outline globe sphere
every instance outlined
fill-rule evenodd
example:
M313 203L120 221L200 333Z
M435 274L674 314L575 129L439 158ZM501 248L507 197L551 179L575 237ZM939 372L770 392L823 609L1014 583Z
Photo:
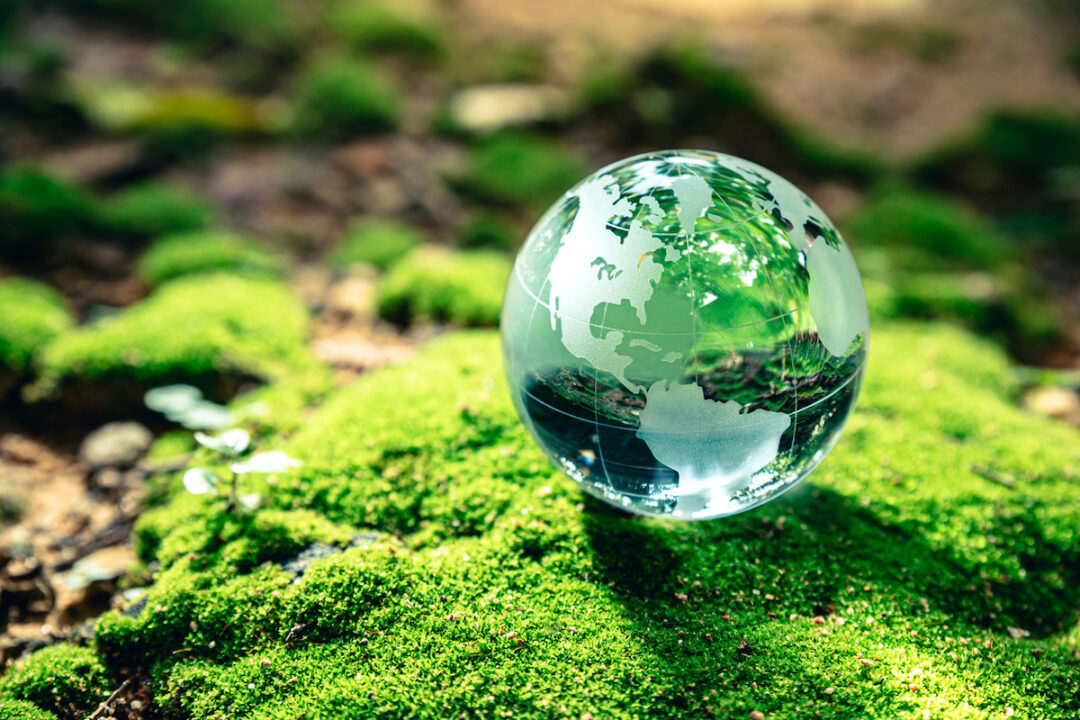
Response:
M697 150L670 150L631 157L599 170L571 189L540 218L518 254L502 310L501 330L506 370L515 406L528 431L554 464L594 496L635 513L701 520L736 513L770 500L798 483L825 458L839 437L859 393L868 347L869 322L866 300L854 258L837 230L818 206L787 180L757 164L729 155Z

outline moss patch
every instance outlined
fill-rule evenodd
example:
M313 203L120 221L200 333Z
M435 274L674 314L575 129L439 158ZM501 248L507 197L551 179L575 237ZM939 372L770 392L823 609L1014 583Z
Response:
M882 315L928 318L943 317L962 321L983 333L1001 337L1020 358L1035 358L1062 336L1060 312L1040 290L1040 280L1032 271L1012 239L994 229L987 219L967 206L941 195L904 189L889 189L878 192L845 223L847 231L860 247L860 259L873 309Z
M27 369L34 355L38 350L58 335L68 330L73 324L73 318L65 300L59 292L43 284L24 278L0 279L0 335L0 366L21 375Z
M579 156L568 147L554 140L522 133L503 132L482 141L473 149L469 173L461 182L462 188L482 198L505 204L544 208L587 174L587 169Z
M770 718L835 717L885 718L1034 716L1065 717L1080 711L1080 663L1075 656L1080 513L1075 503L1079 439L1075 429L1022 412L1009 402L1011 370L998 350L953 327L918 324L878 328L863 398L844 440L807 485L760 509L715 523L682 524L624 516L588 500L534 448L509 405L494 333L461 334L435 342L411 363L368 376L333 396L284 447L306 465L270 485L252 478L247 489L265 492L271 505L252 516L223 516L221 500L180 494L137 524L141 554L162 564L145 609L135 618L112 612L98 623L98 651L120 665L139 659L153 676L157 701L175 712L201 717L443 717L474 713L528 717L744 717L753 709ZM278 563L313 541L346 549L310 565L298 580ZM372 529L400 537L349 548L348 537Z
M392 266L379 283L377 301L380 314L389 319L402 322L414 319L436 320L464 326L497 324L503 295L512 264L504 255L489 251L452 251L433 246L427 246L413 251Z
M374 218L363 218L350 223L340 244L333 251L330 258L331 265L344 270L359 264L367 264L383 270L424 242L425 238L422 232L412 227L399 222Z
M96 220L96 209L93 197L80 188L32 167L16 166L0 171L0 225L5 229L0 244L0 251L9 257L38 253L51 241L77 231L92 227Z
M42 710L32 703L27 701L6 699L0 698L0 716L12 720L56 720L56 716L46 711Z
M140 276L149 286L155 286L178 277L214 271L229 271L236 274L251 276L281 276L284 266L280 259L252 240L236 233L220 230L208 230L170 235L159 239L140 259L138 270Z
M84 328L60 336L43 350L39 359L39 379L34 389L46 394L71 381L121 380L144 384L159 384L223 373L274 380L305 372L316 372L318 367L304 346L308 320L305 309L280 282L219 273L183 278L167 284L144 301Z
M105 225L113 232L124 237L147 238L165 234L192 230L204 227L211 222L215 214L214 208L204 198L193 192L177 187L155 182L149 182L129 187L108 198L104 204L102 213Z
M325 137L329 139L343 139L358 134L390 130L397 124L400 102L399 93L389 76L378 67L365 61L345 56L333 56L319 60L305 69L300 79L294 128L301 134Z
M65 645L56 645L42 650L4 674L0 681L0 696L9 701L25 701L51 712L63 720L83 717L94 709L100 701L105 699L112 689L103 664L98 656L88 648ZM27 718L35 718L33 712L24 705L21 710ZM48 718L47 714L38 712L38 716Z
M440 55L444 49L445 43L433 19L419 12L411 12L400 3L382 2L371 2L357 3L346 0L332 4L329 10L328 24L339 36L356 49L397 52L423 58L431 58Z

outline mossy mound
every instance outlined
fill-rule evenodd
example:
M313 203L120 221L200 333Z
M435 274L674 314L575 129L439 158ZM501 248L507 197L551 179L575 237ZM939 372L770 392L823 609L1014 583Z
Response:
M5 369L20 375L27 370L34 355L38 350L58 335L70 329L74 322L64 297L55 289L26 278L0 279L0 335L0 373Z
M31 702L20 700L15 700L0 698L0 716L10 720L57 720L55 715L39 708Z
M498 203L543 209L587 174L587 169L581 158L567 146L555 140L518 132L501 132L478 143L472 152L470 168L467 175L458 182L462 189L483 199Z
M333 140L346 139L354 135L390 130L397 125L401 101L398 90L390 77L377 66L366 61L346 56L329 56L316 61L305 69L300 77L294 127L297 132L306 136L318 136Z
M140 664L150 675L158 703L182 715L210 718L448 717L478 713L524 717L745 717L753 709L770 718L837 717L907 718L1068 717L1080 711L1080 662L1075 655L1080 549L1076 430L1018 410L1010 401L1011 371L1000 351L953 327L924 324L878 327L863 398L842 443L805 486L756 511L712 523L683 524L625 516L589 500L548 463L528 438L508 402L495 333L458 334L433 343L411 363L373 373L333 396L282 448L306 464L273 483L247 479L244 490L262 492L269 505L251 515L225 515L221 499L183 494L177 478L172 501L142 517L135 532L143 559L162 563L147 601L138 614L108 613L97 625L96 650L114 668ZM302 567L289 559L305 546L316 560Z
M50 242L66 235L93 227L97 219L95 199L81 188L33 167L15 165L0 172L0 225L4 230L0 240L0 255L21 260L23 255L39 254Z
M283 264L280 258L252 240L236 233L222 230L206 230L168 235L155 242L139 261L138 272L143 281L153 287L173 279L187 275L217 271L228 271L235 274L249 276L280 276L283 272Z
M357 50L398 52L421 58L434 58L443 53L446 44L433 18L411 8L407 4L381 1L360 3L349 0L343 0L330 5L328 12L328 24L336 34Z
M331 264L338 269L347 270L353 266L362 264L371 265L380 269L385 269L423 243L425 239L424 234L416 228L394 221L375 218L364 218L352 222L347 229L341 242L333 251L330 258Z
M319 368L304 345L309 320L305 309L281 282L214 272L177 280L161 287L147 299L94 324L59 336L42 350L38 358L39 379L32 388L36 394L49 396L66 384L108 381L133 383L140 386L198 380L223 374L274 381Z
M131 186L110 197L104 202L102 213L104 223L109 230L122 237L145 238L202 228L210 224L215 215L215 211L205 198L189 190L157 182L147 182Z
M3 716L18 718L51 718L39 710L35 715L33 706L50 711L62 720L85 718L112 690L104 665L98 656L88 648L65 645L56 645L42 650L5 673L0 682L0 710L6 701L16 714ZM24 701L21 709L14 701Z
M392 266L378 284L377 301L380 314L387 319L403 323L416 319L440 321L462 326L497 325L503 296L512 265L505 255L490 251L453 251L435 246L425 246L411 252Z
M985 334L1002 338L1019 358L1035 359L1063 335L1060 312L1040 290L1040 280L1022 257L1019 246L992 226L990 221L972 209L943 195L892 187L878 192L844 223L848 234L861 247L860 260L873 310L887 317L946 318L963 322Z

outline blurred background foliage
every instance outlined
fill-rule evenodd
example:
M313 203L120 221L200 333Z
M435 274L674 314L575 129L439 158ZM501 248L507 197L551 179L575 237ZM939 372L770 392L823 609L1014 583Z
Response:
M690 3L601 6L585 28L571 2L544 5L373 0L48 0L1 0L0 13L0 288L6 303L0 323L5 408L20 416L45 384L73 326L85 338L154 307L157 289L211 273L288 287L315 314L315 336L331 337L345 325L391 343L440 325L494 325L511 255L544 208L585 173L619 157L659 147L697 146L731 152L772 167L808 190L841 225L861 264L874 316L953 319L1001 343L1022 363L1059 370L1030 376L1074 389L1080 340L1080 19L1070 2L980 3L977 19L963 0L937 5L909 0L871 6L840 2L733 3L710 9ZM150 347L130 377L155 382L200 378L209 366L230 366L217 356L156 364ZM103 364L89 359L63 368L65 378Z

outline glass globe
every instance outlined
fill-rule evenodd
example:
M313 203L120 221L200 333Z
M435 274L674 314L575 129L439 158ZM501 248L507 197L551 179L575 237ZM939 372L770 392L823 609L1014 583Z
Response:
M502 310L501 329L506 369L516 408L528 430L553 463L593 495L631 512L688 519L705 519L736 513L770 500L798 483L821 462L836 442L858 396L867 353L869 323L865 297L854 259L832 223L812 200L779 175L738 157L699 150L677 150L644 154L614 163L581 181L543 214L518 254Z

